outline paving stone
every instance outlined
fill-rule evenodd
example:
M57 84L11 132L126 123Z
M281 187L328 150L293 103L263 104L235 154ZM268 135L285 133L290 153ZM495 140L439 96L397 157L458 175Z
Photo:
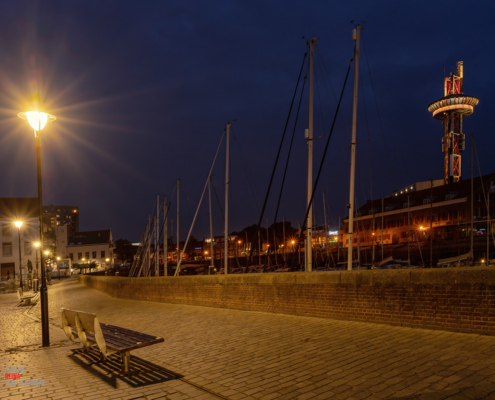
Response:
M231 400L312 399L366 399L403 398L427 400L495 398L495 337L426 330L275 314L116 299L78 284L73 278L49 286L50 348L41 348L41 325L23 313L40 316L39 304L33 308L17 307L17 294L0 294L0 366L25 366L24 379L45 379L46 387L8 387L0 379L0 398L41 400L76 399L138 399L203 400L219 398L172 376L180 373L186 380L227 396ZM60 307L79 309L97 313L100 321L164 337L166 342L132 352L132 361L136 366L154 364L154 370L131 379L118 375L117 361L95 364L89 356L73 351L80 348L79 342L72 344L61 329ZM164 368L174 374L166 376Z

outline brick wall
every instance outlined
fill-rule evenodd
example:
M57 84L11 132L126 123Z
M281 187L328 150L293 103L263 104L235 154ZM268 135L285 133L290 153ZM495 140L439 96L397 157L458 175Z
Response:
M472 267L462 268L403 270L345 271L251 274L141 278L95 276L79 275L79 282L118 298L226 308L368 322L415 327L495 335L495 268Z

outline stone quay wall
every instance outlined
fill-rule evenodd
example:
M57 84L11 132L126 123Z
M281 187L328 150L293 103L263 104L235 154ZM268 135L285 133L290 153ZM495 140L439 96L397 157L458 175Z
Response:
M246 274L137 278L79 275L78 282L117 298L256 311L397 325L410 327L495 335L495 268L485 267L466 267L460 268L400 270L375 270Z

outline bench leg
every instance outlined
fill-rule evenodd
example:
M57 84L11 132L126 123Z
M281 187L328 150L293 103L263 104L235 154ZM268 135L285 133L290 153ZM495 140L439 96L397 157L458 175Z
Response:
M31 303L31 299L29 298L24 300L26 306L27 304L29 306Z
M121 353L122 363L123 363L122 367L122 371L124 374L128 374L130 370L130 352L128 351L129 352Z

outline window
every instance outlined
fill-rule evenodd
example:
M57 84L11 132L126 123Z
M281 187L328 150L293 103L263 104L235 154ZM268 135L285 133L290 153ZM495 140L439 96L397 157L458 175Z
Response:
M101 258L105 258L105 251L101 251Z
M69 258L72 262L73 260L73 253L69 253Z
M89 255L90 253L89 252L85 252L85 258L88 259L89 259Z
M2 243L2 255L6 257L11 256L12 256L12 243Z
M431 202L430 198L425 198L423 201L423 205L426 205L431 203Z
M82 253L78 253L78 260L81 260L82 258Z
M96 259L96 253L98 252L94 251L92 253L92 258L95 259Z
M11 236L11 228L10 224L2 224L2 236Z
M30 242L26 242L25 240L24 245L24 254L27 255L31 255L32 253L32 243Z

